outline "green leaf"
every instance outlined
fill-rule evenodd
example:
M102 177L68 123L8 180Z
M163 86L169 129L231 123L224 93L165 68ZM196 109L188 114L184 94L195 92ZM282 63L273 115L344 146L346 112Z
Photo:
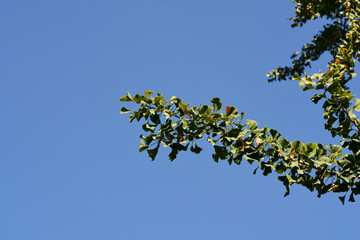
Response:
M191 146L190 150L195 153L198 154L202 151L202 148L198 147L195 143L193 146Z
M125 101L129 102L133 101L133 100L129 92L127 92L126 96L121 97L120 100L121 101Z
M147 137L143 137L141 134L141 136L144 140L147 146L148 145L155 139L153 138L157 135L150 135L152 134L148 135Z
M344 206L345 196L346 195L343 196L339 197L341 196L338 197L339 199L342 203Z
M312 143L306 143L305 146L304 152L305 151L307 156L310 156L315 154L316 153L317 145L318 144Z
M260 161L260 160L262 157L260 153L258 152L254 152L250 154L249 154L243 157L251 164L255 161Z
M136 94L133 99L133 101L139 104L140 102L141 104L142 100L143 102L145 97L141 95L137 94Z
M226 158L230 157L230 152L225 148L227 147L223 147L215 145L215 147L214 145L215 151L218 157L220 157L220 159L228 159Z
M159 105L160 104L162 100L164 100L163 96L159 93L158 94L154 99L155 105ZM150 100L151 103L152 98L148 98L148 102ZM161 105L163 105L162 103Z
M270 129L270 133L272 137L276 139L280 137L281 135L279 132L273 129Z
M315 94L310 100L316 104L323 98L324 98L324 96L322 93L321 95Z
M158 125L152 125L147 123L142 126L142 127L144 131L148 132L149 131L153 133L155 130L157 126Z
M125 108L126 107L122 107L120 111L120 114L124 114L129 112L132 111Z
M352 193L351 193L349 198L349 202L355 202L354 194Z
M331 159L325 156L321 156L316 162L316 165L321 166L330 165L332 164L328 162L331 162Z
M129 119L130 123L136 118L136 117L134 113L130 113L130 121Z
M158 152L158 148L153 148L155 149L149 149L147 150L149 157L153 160L154 160Z
M215 152L214 154L212 154L213 159L216 163L217 161L218 163L219 157Z
M354 110L360 112L360 99L356 98L355 97L354 106Z
M199 110L199 114L202 115L210 115L214 110L215 109L207 105L203 105Z
M147 97L154 93L154 91L146 90L144 91L145 97Z
M145 142L141 140L140 143L139 153L140 152L141 152L148 148L149 147Z
M257 126L257 122L253 120L247 120L247 124L249 127L250 131L254 130L254 128L255 130Z
M241 164L244 153L243 152L239 152L235 154L234 158L234 162L239 165Z
M314 89L314 86L310 84L309 84L305 85L305 87L303 89L303 91L305 91L309 90Z
M210 100L213 104L213 106L216 111L220 110L222 107L222 103L220 102L220 98L213 98Z
M306 85L316 85L316 82L312 81L310 77L304 77L299 80L299 85L301 88L305 86Z
M302 142L298 141L294 141L290 143L291 147L291 152L293 152L293 151L298 154L301 153L302 153L302 152L304 148L304 144Z
M161 120L160 122L160 116L157 114L153 114L155 115L150 115L150 118L152 122L156 124L160 124Z
M297 81L301 80L301 79L298 73L295 73L292 78L294 80L299 80Z
M169 158L172 162L175 158L176 160L177 155L179 151L186 151L188 145L184 146L181 144L175 143L171 145L170 146L172 150L169 155Z
M189 127L189 125L185 118L181 118L182 126L183 129L185 129Z
M342 150L341 146L336 145L330 146L332 145L327 145L326 147L331 153L331 155L329 157L332 159L334 159L338 157L342 156L343 152L342 154Z
M166 119L170 118L171 115L169 114L170 113L164 110L163 113L163 114Z
M277 142L281 148L288 148L290 143L287 139L283 138L282 139L278 139Z
M176 103L177 102L181 100L175 96L172 96L168 102L171 103Z
M352 79L358 74L355 73L349 73L349 78Z
M207 142L209 142L214 146L215 145L217 141L215 141L209 137L207 138Z
M265 167L264 172L263 170L263 175L266 176L272 172L272 168L270 167Z
M176 157L179 151L178 152L177 148L173 148L171 144L170 148L171 146L172 150L169 155L169 158L172 162L175 158L176 160Z
M348 183L350 183L350 181L356 176L352 175L350 175L346 177L344 176L342 176L340 177Z
M279 174L281 174L285 171L287 170L287 166L286 168L283 164L277 164L275 167L275 171Z

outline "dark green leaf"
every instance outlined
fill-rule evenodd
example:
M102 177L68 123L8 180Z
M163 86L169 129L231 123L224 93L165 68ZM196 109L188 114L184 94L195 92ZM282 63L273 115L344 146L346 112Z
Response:
M158 125L152 125L147 123L142 126L142 127L144 131L148 132L149 131L153 133L157 126Z
M237 110L237 108L236 108L232 106L231 105L228 116L231 118L235 118L239 116L239 114Z
M190 150L195 153L197 154L201 152L202 150L203 149L199 147L195 144L192 146L191 146Z
M154 160L158 152L158 148L153 148L155 149L149 149L147 150L149 157L153 160Z
M204 115L210 115L214 110L215 109L207 105L203 105L199 110L199 114Z
M161 123L160 118L161 117L157 114L152 115L154 114L150 115L150 118L152 122L156 124L160 124Z
M230 157L230 152L225 148L227 147L223 147L215 145L215 147L214 145L215 151L218 157L220 157L220 159L228 159L226 158Z
M214 154L212 154L213 159L216 163L217 161L218 163L219 157L215 152Z
M213 98L210 100L213 104L213 106L215 110L216 111L220 110L222 107L222 103L220 102L220 98Z
M136 94L133 99L133 101L139 104L140 103L143 101L144 101L145 97L141 95L137 94Z
M265 167L264 172L263 170L263 175L266 176L272 172L272 168L270 167Z
M132 111L125 108L126 107L122 107L120 111L120 114L124 114L129 112Z
M338 197L339 199L342 203L344 206L345 196L346 195L343 196L339 197L341 196Z
M351 193L349 198L349 202L355 202L354 194L352 193Z

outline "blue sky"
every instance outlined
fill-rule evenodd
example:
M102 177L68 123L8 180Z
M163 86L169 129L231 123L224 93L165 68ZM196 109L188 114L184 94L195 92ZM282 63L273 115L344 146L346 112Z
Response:
M312 193L297 186L293 187L290 196L284 198L285 189L275 176L251 175L254 168L245 162L240 166L228 166L226 162L214 163L211 157L211 146L201 145L205 150L199 155L182 152L173 163L168 160L169 149L162 149L154 163L138 149L141 123L129 123L128 115L120 115L120 97L128 91L133 94L149 90L163 93L167 98L175 95L194 105L207 104L212 97L220 97L225 105L232 105L245 112L247 118L258 121L259 125L276 129L289 139L308 142L337 143L323 128L322 108L310 102L311 92L301 92L297 82L267 83L265 76L272 68L290 63L290 55L312 38L324 22L315 22L301 29L291 29L288 18L293 16L294 6L291 1L139 0L67 1L7 1L0 2L0 105L2 113L0 119L0 239L53 239L221 239L344 239L357 237L359 202L342 206L336 195L326 195L319 199ZM326 55L311 70L325 69L327 61ZM349 84L354 93L359 95L360 84L355 80Z

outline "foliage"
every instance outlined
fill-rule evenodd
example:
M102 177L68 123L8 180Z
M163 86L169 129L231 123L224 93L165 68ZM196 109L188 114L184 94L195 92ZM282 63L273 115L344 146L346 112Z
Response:
M315 20L319 18L327 18L331 23L326 24L320 32L314 36L311 43L305 44L300 51L296 52L290 57L294 59L291 66L279 67L268 74L268 82L276 80L280 81L292 78L295 74L299 74L301 76L305 68L310 67L312 62L318 60L323 53L328 52L333 58L335 60L338 52L338 48L342 43L350 26L347 21L347 14L356 11L356 6L359 6L359 1L350 1L328 0L317 1L309 0L298 0L296 3L295 17L288 19L292 21L292 27L302 27L308 20ZM342 79L341 83L344 85L349 79Z
M226 106L224 112L219 98L211 98L212 105L190 106L177 97L173 97L167 102L159 92L156 97L149 97L155 92L145 91L143 96L138 94L133 97L128 93L120 101L134 102L140 105L137 109L129 110L123 107L121 113L130 113L130 121L145 119L142 129L148 134L145 136L141 135L140 147L139 152L147 150L148 155L154 160L161 145L172 148L169 157L172 162L180 151L189 150L197 154L203 149L197 145L197 141L205 136L214 149L212 156L215 161L226 160L230 163L240 164L244 158L251 164L256 161L259 165L254 172L261 170L264 176L276 171L279 175L278 179L286 186L285 196L289 194L291 185L298 184L318 193L318 197L329 192L339 193L341 202L344 203L346 194L349 194L348 201L355 202L355 195L360 194L360 121L354 113L360 112L360 99L354 97L344 84L354 78L355 61L359 59L360 53L360 2L356 0L332 0L324 1L298 0L296 7L296 17L292 18L293 26L301 26L308 21L321 17L326 17L334 21L323 30L320 34L315 36L312 44L305 45L298 59L293 61L293 67L281 68L274 70L269 74L270 80L283 80L287 77L298 81L304 92L310 90L315 92L311 99L313 103L323 102L324 119L326 120L325 127L334 137L339 136L344 140L338 145L333 145L324 146L319 143L303 143L299 141L289 141L275 130L265 127L259 128L257 122L252 120L243 120L245 114L230 106ZM328 64L328 70L309 76L304 72L304 68L326 51L330 51L334 60Z

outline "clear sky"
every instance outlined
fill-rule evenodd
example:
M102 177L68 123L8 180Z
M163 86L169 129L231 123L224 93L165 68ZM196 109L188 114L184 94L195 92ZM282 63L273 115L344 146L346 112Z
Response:
M52 0L11 1L5 0L0 3L0 240L49 240L158 239L349 239L358 236L360 201L342 206L336 195L328 194L319 199L316 194L295 185L289 197L284 198L285 189L274 174L266 177L252 174L254 167L245 162L240 166L213 162L211 155L212 146L203 143L199 145L205 149L201 154L181 153L173 163L168 160L169 149L162 149L154 163L145 154L138 152L141 123L129 123L128 115L120 115L120 97L128 91L133 94L142 93L145 89L163 93L166 98L175 95L194 105L207 104L212 97L220 97L225 105L232 105L245 112L247 118L258 121L259 125L277 129L290 140L337 143L323 128L322 107L309 102L312 92L302 92L295 81L267 83L265 74L273 68L290 63L290 55L312 38L324 22L315 22L301 29L291 29L288 18L293 16L294 6L291 1L185 0ZM360 85L356 78L349 85L359 97ZM325 56L311 70L325 69L327 61Z

